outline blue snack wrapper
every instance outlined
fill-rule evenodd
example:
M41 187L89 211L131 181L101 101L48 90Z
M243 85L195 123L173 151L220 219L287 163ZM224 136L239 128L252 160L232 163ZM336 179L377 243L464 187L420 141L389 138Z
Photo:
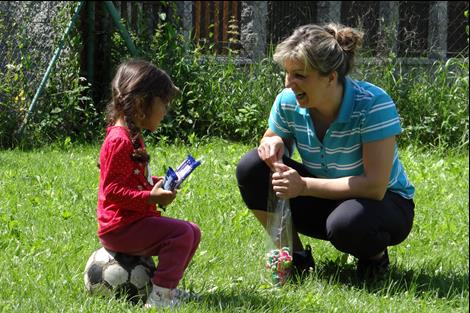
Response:
M176 184L178 180L178 176L177 175L171 167L169 167L165 176L164 180L163 189L168 190L173 190L176 188Z
M169 167L167 171L166 175L164 179L163 189L168 190L173 190L179 187L183 182L192 172L197 167L201 164L200 161L195 160L191 155L188 155L186 159L176 168L176 171Z

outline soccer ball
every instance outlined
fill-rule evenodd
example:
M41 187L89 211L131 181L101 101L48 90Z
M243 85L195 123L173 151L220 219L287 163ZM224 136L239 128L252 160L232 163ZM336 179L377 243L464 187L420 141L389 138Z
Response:
M117 253L101 247L101 248L93 252L86 263L84 274L85 287L92 295L113 296L117 298L124 297L133 303L137 303L141 301L145 302L148 294L152 288L151 278L156 270L154 260L150 257L128 255L121 253Z

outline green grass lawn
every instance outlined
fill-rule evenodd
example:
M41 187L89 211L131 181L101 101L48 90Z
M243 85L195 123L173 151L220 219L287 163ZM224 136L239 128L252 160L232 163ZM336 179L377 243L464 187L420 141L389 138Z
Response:
M383 282L367 285L353 279L354 266L343 261L342 255L328 243L304 237L303 241L312 245L317 266L316 272L303 284L272 288L263 262L268 245L267 237L241 200L235 178L235 167L239 159L249 146L218 140L212 140L192 147L182 146L149 147L152 156L151 165L154 174L162 175L167 166L177 166L188 152L204 162L183 185L175 202L167 208L166 215L196 222L202 230L202 242L180 285L200 294L202 300L184 305L177 311L185 312L469 312L468 267L469 263L468 232L469 162L467 153L438 152L434 153L411 148L400 150L409 177L417 188L415 224L409 237L401 244L389 249L392 267L390 278ZM91 297L84 290L83 269L90 254L99 247L96 231L95 212L97 197L98 170L95 166L100 146L69 146L31 151L0 151L0 311L5 312L145 312L142 307L132 305L121 300Z

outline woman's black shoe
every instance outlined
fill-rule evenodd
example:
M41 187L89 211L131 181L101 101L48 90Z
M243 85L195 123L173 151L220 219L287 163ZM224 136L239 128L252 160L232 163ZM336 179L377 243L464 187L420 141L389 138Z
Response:
M385 279L389 271L389 267L390 263L387 248L382 257L378 259L359 259L357 266L357 272L359 279L364 280L369 280L371 281Z
M313 271L315 267L310 245L307 245L305 250L299 251L294 251L292 256L293 260L292 259L293 269L293 274L298 277L303 278Z

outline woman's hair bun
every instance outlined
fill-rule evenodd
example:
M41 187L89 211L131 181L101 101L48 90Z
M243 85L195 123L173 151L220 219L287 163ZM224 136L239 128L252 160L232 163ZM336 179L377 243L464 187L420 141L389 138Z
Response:
M345 52L349 52L353 53L362 46L364 33L362 31L349 27L338 24L331 23L324 26L325 31L331 34L337 41L340 46Z

